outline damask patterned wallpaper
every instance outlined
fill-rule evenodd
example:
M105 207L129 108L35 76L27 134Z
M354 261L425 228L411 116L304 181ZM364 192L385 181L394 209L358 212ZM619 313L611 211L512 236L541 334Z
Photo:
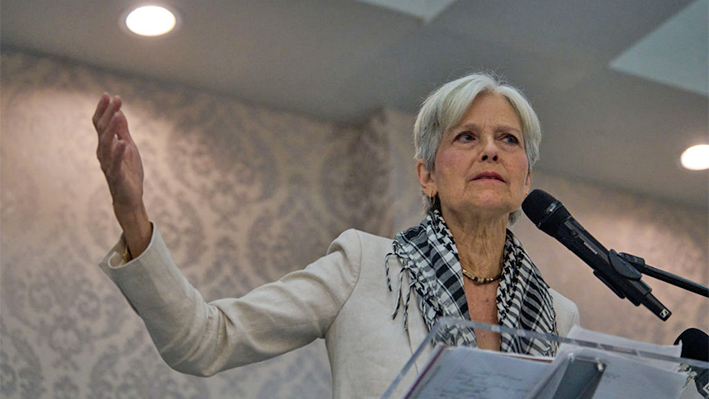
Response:
M121 233L112 215L109 195L95 157L96 138L90 120L96 102L103 91L122 95L133 135L142 152L146 170L146 201L151 219L158 224L180 268L208 300L244 294L255 287L305 265L324 254L330 241L350 226L387 237L421 219L419 189L415 179L410 134L414 116L391 111L380 111L363 128L344 127L295 115L247 105L236 100L183 87L163 85L17 51L3 50L1 59L0 218L0 397L15 398L330 398L330 374L323 343L318 342L278 358L205 379L183 375L168 368L158 356L140 320L96 264ZM596 237L610 247L644 256L650 264L707 284L707 214L681 208L591 185L535 173L535 185L555 194ZM572 254L524 220L514 227L551 285L578 303L587 328L654 342L669 343L687 326L707 328L708 305L698 297L649 279L659 298L676 313L664 325L647 312L615 298Z

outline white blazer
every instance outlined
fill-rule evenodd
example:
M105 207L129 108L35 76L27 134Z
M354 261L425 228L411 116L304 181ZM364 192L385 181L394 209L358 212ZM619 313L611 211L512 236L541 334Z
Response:
M386 284L385 257L392 249L392 240L353 230L342 233L329 247L328 254L302 270L291 273L278 280L255 289L241 298L229 298L206 303L176 267L158 230L155 226L150 245L139 257L127 263L122 260L126 244L122 238L100 263L101 268L114 281L143 320L160 354L170 367L185 373L201 376L209 376L223 370L267 359L303 346L318 338L325 338L332 372L334 398L380 398L426 336L427 330L415 300L410 301L408 320L408 332L404 330L403 311L392 320L397 293L389 291ZM576 305L551 289L557 318L557 327L559 335L566 335L572 326L580 322ZM390 274L395 290L401 266L395 257L389 257ZM424 354L416 365L417 373L427 358ZM408 387L412 381L401 381L401 389ZM403 287L409 287L406 272Z

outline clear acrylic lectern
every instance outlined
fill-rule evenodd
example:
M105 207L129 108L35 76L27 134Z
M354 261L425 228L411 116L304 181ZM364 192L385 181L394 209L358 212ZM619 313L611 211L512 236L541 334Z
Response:
M575 327L567 337L506 328L501 326L460 320L442 319L432 330L390 386L381 399L446 399L450 398L563 399L572 398L635 399L686 399L707 397L699 393L701 388L694 377L706 375L709 363L679 357L681 347L650 344L599 333ZM559 347L555 357L536 357L491 351L467 347L453 347L436 344L434 338L442 329L452 325L462 326L553 342Z

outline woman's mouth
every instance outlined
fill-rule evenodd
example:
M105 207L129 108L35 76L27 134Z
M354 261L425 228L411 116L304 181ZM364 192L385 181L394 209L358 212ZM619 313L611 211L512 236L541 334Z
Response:
M483 180L494 180L502 182L506 181L498 174L494 172L482 172L474 177L472 180L476 181Z

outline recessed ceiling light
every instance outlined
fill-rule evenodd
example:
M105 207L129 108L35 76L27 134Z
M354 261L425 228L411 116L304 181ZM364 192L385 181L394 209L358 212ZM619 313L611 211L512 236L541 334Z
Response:
M127 28L134 33L143 36L159 36L167 33L174 29L177 21L175 16L172 12L165 8L157 6L144 6L135 9L128 14L125 20Z
M681 156L681 163L686 169L695 170L702 170L709 169L709 144L703 144L699 145L696 145L685 150Z

